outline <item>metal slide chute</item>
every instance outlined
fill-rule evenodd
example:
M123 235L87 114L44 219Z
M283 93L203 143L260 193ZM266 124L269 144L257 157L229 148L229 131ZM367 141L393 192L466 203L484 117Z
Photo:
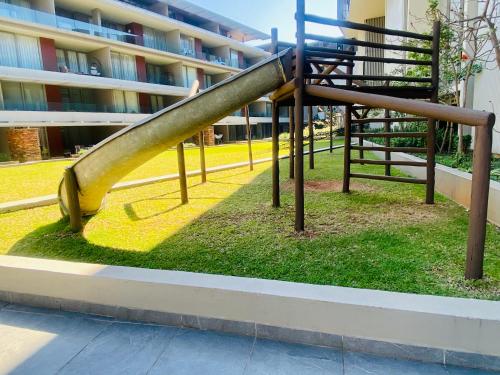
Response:
M98 144L76 161L67 171L59 187L59 199L61 210L65 215L70 214L70 206L74 207L76 203L82 216L95 214L101 207L106 194L116 182L135 169L168 148L174 146L220 120L281 86L287 81L291 60L291 51L287 50L268 59L236 75L213 86L190 98L185 99L150 116L142 121L125 128ZM71 179L75 187L75 192L67 191L68 182L64 179Z

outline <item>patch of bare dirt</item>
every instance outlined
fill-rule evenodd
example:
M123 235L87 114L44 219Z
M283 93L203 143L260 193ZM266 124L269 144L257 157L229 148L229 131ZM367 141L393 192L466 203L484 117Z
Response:
M305 191L310 192L342 192L343 182L339 180L322 180L320 181L305 181L304 184ZM374 186L366 184L350 181L350 189L354 191L373 191L377 189ZM283 185L283 189L286 191L294 191L294 182L290 180Z

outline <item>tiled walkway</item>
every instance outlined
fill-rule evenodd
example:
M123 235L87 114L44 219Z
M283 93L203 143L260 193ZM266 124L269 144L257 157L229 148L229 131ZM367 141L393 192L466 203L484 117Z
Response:
M439 374L445 375L494 374L490 372L397 360L350 352L343 353L339 350L292 344L213 332L125 322L85 315L45 310L12 305L4 305L0 304L0 374L166 374L171 375L184 374L188 375L203 374L268 374L272 375L347 374Z

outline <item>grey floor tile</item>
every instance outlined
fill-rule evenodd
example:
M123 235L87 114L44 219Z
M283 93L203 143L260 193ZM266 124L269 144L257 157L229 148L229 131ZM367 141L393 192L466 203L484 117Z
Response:
M54 374L61 368L107 327L108 323L80 318L71 318L55 315L15 311L3 309L0 313L0 373L19 374Z
M206 331L189 330L185 329L173 339L168 348L150 372L152 374L157 374L180 375L187 374L191 375L200 374L208 375L213 374L221 375L228 374L235 375L242 374L249 360L254 338Z
M286 343L260 339L256 342L249 365L246 370L245 375L252 375L256 374L261 375L267 374L272 375L286 375L301 374L299 375L326 374L333 375L338 374L342 374L342 354L340 350L331 348L318 347Z
M449 375L496 375L500 374L500 372L494 371L489 371L477 369L470 368L466 368L454 366L446 366L446 369Z
M402 374L407 375L447 375L448 373L444 366L415 361L394 359L382 357L362 353L346 352L344 354L344 371L345 375L364 375L368 374L379 375L398 375Z
M177 332L176 328L149 325L126 323L112 323L61 370L61 374L145 374L151 368Z

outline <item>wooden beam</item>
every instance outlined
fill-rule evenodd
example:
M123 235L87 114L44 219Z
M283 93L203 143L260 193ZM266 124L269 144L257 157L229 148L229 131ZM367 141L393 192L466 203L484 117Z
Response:
M79 232L83 229L82 216L79 200L77 179L73 169L70 167L66 167L64 175L64 182L65 186L68 209L69 220L70 222L70 227L73 232Z
M420 147L393 147L373 146L352 146L351 148L354 150L374 151L393 152L419 153L426 153L427 149L426 147L418 148Z
M426 167L426 162L406 161L388 160L384 160L356 159L352 159L351 162L353 164L359 164L380 165L389 166L396 165L405 166Z
M405 177L390 176L380 175L365 174L355 173L351 173L350 177L355 178L378 180L397 182L409 183L418 184L426 184L427 180L425 179L420 179Z

